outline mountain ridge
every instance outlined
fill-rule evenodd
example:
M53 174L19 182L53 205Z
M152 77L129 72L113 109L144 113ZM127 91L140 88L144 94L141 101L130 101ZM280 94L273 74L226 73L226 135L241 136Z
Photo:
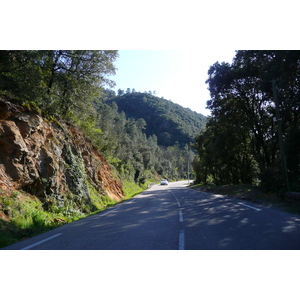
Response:
M159 145L166 146L172 146L177 142L183 147L193 141L195 137L206 124L206 117L201 114L165 99L146 93L135 92L133 93L128 93L105 100L110 106L114 102L117 104L119 112L124 112L128 118L139 119L144 119L146 123L144 132L148 137L153 134L157 136Z

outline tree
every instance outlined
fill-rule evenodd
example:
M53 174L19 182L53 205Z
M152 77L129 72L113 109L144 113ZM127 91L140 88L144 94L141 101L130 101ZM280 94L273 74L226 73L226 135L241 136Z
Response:
M113 81L107 77L115 73L115 69L113 62L118 56L117 51L101 50L97 51L81 50L51 50L49 51L1 51L0 56L0 73L1 83L0 88L11 93L16 96L20 97L26 101L33 101L41 108L44 114L48 114L63 117L81 112L91 107L91 101L98 96L101 90L104 85L113 86Z
M46 92L46 84L44 80L44 76L43 63L46 59L47 55L47 51L26 51L4 50L0 50L0 90L9 94L15 97L35 101L43 97Z
M252 182L261 180L262 186L266 189L279 189L283 187L280 169L280 157L279 153L277 123L275 112L274 94L272 88L272 82L275 78L278 90L279 106L284 135L289 178L295 185L299 186L299 143L292 142L299 135L300 63L300 51L237 51L232 64L218 62L211 66L208 72L209 77L207 81L212 99L207 102L207 106L211 111L211 117L207 124L207 130L199 135L196 141L196 146L199 157L194 161L199 172L203 172L205 181L209 175L213 177L216 183ZM198 173L198 178L202 177Z
M118 93L117 91L118 95L119 96L125 95L124 94L124 90L118 89Z

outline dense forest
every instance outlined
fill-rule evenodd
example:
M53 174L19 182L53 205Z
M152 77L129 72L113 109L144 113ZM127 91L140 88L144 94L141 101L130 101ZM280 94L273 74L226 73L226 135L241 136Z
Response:
M115 83L108 78L116 72L114 62L118 56L118 51L59 50L39 51L11 51L0 51L0 92L2 97L37 111L45 118L49 120L65 120L81 128L94 144L104 155L111 165L115 167L121 178L140 184L164 177L170 179L186 178L188 169L187 161L193 159L194 154L189 145L205 123L205 117L164 99L159 98L148 93L120 92L116 95L111 89Z
M188 161L192 161L195 154L190 145L198 132L205 124L205 117L182 107L167 100L156 97L147 93L143 93L129 92L125 95L116 96L114 91L106 89L101 92L100 101L96 101L95 106L97 113L97 122L96 127L102 131L94 141L102 153L104 153L110 163L114 165L120 173L134 181L140 183L147 181L154 174L163 177L171 179L187 178L188 166ZM194 122L188 122L189 117ZM165 129L162 131L162 123ZM168 136L168 138L163 139L161 138ZM158 126L153 126L154 122Z
M206 127L196 138L195 146L197 150L197 155L194 160L193 165L196 171L198 183L231 184L238 184L243 183L260 185L267 191L279 190L284 191L288 190L299 191L300 161L300 51L237 51L232 63L216 63L209 68L207 81L211 97L206 106L212 111Z
M164 146L171 146L178 142L183 147L187 144L189 144L194 141L195 136L199 133L199 130L205 125L206 119L204 116L187 108L185 108L168 100L157 97L149 93L141 93L134 90L127 89L126 93L120 89L118 92L118 96L114 96L114 93L110 93L108 103L116 102L119 112L124 111L127 117L136 119L141 118L145 120L146 122L145 132L147 136L156 135L158 140L158 144Z

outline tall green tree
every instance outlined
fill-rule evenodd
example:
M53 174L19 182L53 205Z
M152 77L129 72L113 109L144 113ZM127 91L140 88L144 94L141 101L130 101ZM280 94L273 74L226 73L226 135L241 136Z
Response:
M282 122L286 156L288 165L289 180L299 187L299 144L296 139L299 135L299 114L300 96L299 91L300 51L237 51L232 63L215 63L208 71L208 83L211 96L211 100L206 103L211 112L211 117L207 125L207 130L199 135L196 141L196 146L199 155L195 162L198 171L214 178L216 182L228 183L256 181L260 179L262 184L268 189L283 187L280 169L280 155L278 143L278 120L276 119L274 98L271 81L276 80L279 101L280 121ZM198 174L199 178L203 177Z
M12 96L33 101L37 101L38 99L42 98L46 91L46 84L44 80L45 76L43 68L47 55L47 51L27 51L5 50L0 50L0 90L3 92L8 93Z
M115 73L114 61L118 55L117 51L103 50L60 50L38 51L25 51L0 51L0 87L2 91L8 92L27 101L33 101L42 109L43 113L53 115L60 117L65 117L69 114L81 113L91 107L91 103L94 98L99 96L99 94L104 85L113 86L113 82L107 77Z

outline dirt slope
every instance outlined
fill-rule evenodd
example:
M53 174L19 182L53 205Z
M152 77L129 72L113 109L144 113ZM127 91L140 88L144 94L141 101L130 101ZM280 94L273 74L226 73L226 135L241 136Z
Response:
M13 104L0 98L0 189L5 190L23 190L42 199L45 203L49 200L58 202L62 202L70 196L80 203L90 203L91 199L89 189L90 184L100 193L118 201L124 196L120 180L113 174L110 166L101 155L85 137L79 129L67 123L54 121L48 122L38 114L17 104Z

